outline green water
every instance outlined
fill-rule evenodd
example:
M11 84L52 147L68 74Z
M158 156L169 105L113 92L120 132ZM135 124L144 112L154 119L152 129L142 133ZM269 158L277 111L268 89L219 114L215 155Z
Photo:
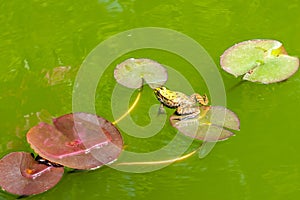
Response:
M36 124L38 120L35 113L40 112L45 116L41 119L47 119L48 115L59 116L72 111L72 91L76 73L85 57L101 42L114 34L133 28L149 26L168 28L179 31L193 38L207 50L219 68L219 57L229 46L244 40L258 38L270 38L282 41L290 55L300 55L300 43L299 39L300 25L300 0L282 1L278 0L268 1L256 0L247 2L242 0L228 1L194 1L182 0L178 1L138 0L115 1L111 0L61 1L32 0L28 1L0 1L0 118L0 157L12 151L31 151L25 137L27 130ZM241 130L236 136L218 144L208 156L201 160L195 155L183 161L175 163L161 170L143 174L125 173L107 167L103 167L95 171L65 174L60 183L52 189L42 194L30 197L28 199L195 199L298 199L300 195L300 148L298 143L300 127L297 123L300 110L300 77L299 72L285 82L269 85L243 83L235 87L240 81L220 70L227 93L227 107L236 112L241 120ZM154 50L140 50L120 57L106 71L99 84L96 96L97 114L113 121L110 109L110 98L115 82L112 75L114 64L131 56L152 58L173 67L189 78L195 90L207 92L200 77L191 71L184 69L189 65L184 60L176 59L173 55ZM137 151L152 151L164 145L177 132L167 125L160 133L152 138L142 140L123 135L128 150ZM150 119L144 114L155 101L151 90L146 87L139 104L132 114L137 124L147 124ZM72 66L63 75L53 74L53 69L59 66ZM1 191L0 199L13 199L16 197ZM199 143L195 142L190 149L194 149Z

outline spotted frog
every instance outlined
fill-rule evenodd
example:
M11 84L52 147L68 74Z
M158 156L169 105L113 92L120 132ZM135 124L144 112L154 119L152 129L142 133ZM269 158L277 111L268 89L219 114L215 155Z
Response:
M181 120L190 118L194 118L200 114L200 109L198 105L196 104L204 105L208 105L209 101L206 95L201 96L201 95L196 93L191 95L192 96L187 96L186 94L179 92L170 90L165 87L159 87L154 89L154 92L157 98L161 103L160 112L163 110L163 106L165 106L171 108L176 108L176 115L171 119Z

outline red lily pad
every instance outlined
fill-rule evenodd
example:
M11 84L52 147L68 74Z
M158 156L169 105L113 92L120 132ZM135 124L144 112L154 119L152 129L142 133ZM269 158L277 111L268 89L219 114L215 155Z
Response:
M225 140L234 135L234 133L227 129L238 130L240 129L240 122L238 117L235 113L224 107L220 106L209 106L211 107L201 106L201 113L199 117L186 119L182 120L174 120L171 116L170 120L171 124L182 133L187 136L198 140L209 141L220 141Z
M117 66L114 71L114 76L116 80L118 83L127 87L136 89L141 87L142 86L144 81L153 89L160 86L164 85L167 80L168 76L167 75L167 70L162 65L155 61L148 59L143 59L145 58L137 59L131 58L126 60L118 65Z
M78 169L95 169L105 164L113 162L118 157L122 150L123 142L122 138L117 128L111 123L105 119L92 114L82 113L75 113L73 114L67 114L53 120L53 125L42 123L31 128L27 134L27 140L36 153L42 157L52 162L68 167Z
M48 165L40 164L34 160L30 153L22 152L14 152L7 155L0 160L0 185L4 191L5 190L10 193L18 195L29 195L38 194L46 191L50 189L56 185L60 180L64 172L64 168L60 167L46 166Z

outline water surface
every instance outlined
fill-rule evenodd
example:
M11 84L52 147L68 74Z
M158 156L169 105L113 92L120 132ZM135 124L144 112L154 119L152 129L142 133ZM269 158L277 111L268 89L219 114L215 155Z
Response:
M300 194L300 161L299 151L300 127L298 123L300 92L300 76L297 72L293 77L282 83L267 85L244 83L233 87L241 81L222 71L219 65L219 56L230 46L238 42L249 39L264 38L276 39L283 42L289 55L300 55L300 43L299 39L300 25L300 0L282 1L278 0L268 1L256 0L247 2L240 0L229 1L153 0L118 0L58 1L32 0L28 1L1 1L0 6L0 111L1 115L0 128L0 157L12 151L31 151L25 139L26 131L37 122L36 113L41 112L45 120L49 115L58 116L72 111L72 89L76 73L85 57L102 41L115 34L133 28L151 26L168 28L179 31L193 38L207 50L219 68L227 91L227 106L238 114L241 120L241 131L227 141L217 144L210 155L201 160L196 155L181 162L175 163L161 170L144 174L136 174L117 171L108 167L103 167L95 171L66 174L56 187L45 193L27 198L30 199L153 199L297 199ZM197 92L207 92L200 76L186 69L190 64L168 53L154 50L141 50L121 57L106 71L99 84L96 97L97 113L113 121L110 109L110 96L115 83L112 75L114 64L131 56L152 58L173 67L187 77ZM124 135L127 148L134 151L149 151L157 149L177 133L170 127L165 127L160 134L146 140L137 139ZM150 105L156 102L150 89L146 87L140 103L132 114L137 123L146 125L149 121L147 114ZM0 199L15 199L12 195L1 191ZM52 70L63 65L61 74Z

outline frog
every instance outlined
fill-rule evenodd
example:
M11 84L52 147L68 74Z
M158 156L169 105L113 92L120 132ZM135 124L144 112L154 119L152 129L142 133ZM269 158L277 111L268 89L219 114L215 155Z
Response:
M172 119L177 120L182 120L197 117L200 113L200 107L197 105L200 104L200 106L207 106L209 102L208 98L205 93L202 97L199 93L195 93L189 96L181 92L176 91L172 91L163 86L154 89L154 93L156 97L161 103L160 110L159 108L159 113L162 113L164 105L165 106L169 108L174 108L176 109L175 114L177 114L172 116Z

